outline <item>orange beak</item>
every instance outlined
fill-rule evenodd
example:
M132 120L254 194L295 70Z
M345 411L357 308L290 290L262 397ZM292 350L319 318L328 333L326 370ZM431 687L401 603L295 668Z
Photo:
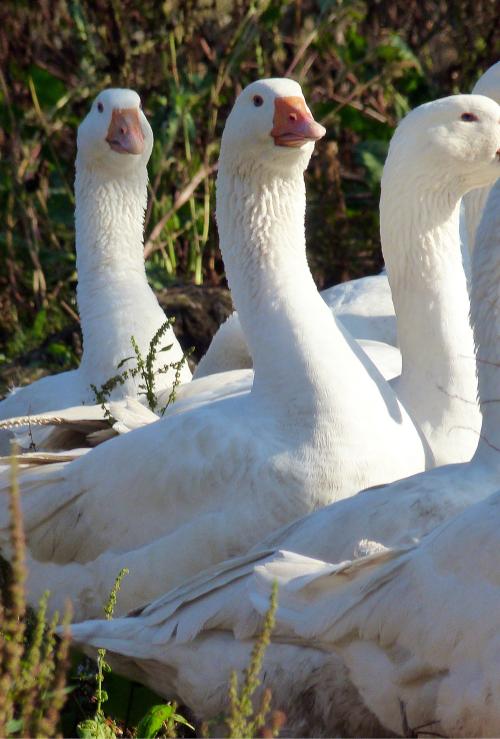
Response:
M303 98L296 96L280 97L275 99L275 110L271 134L276 146L299 147L308 141L317 141L325 135L326 129L315 121Z
M119 153L140 154L144 151L144 136L140 122L138 109L115 109L113 111L106 139L111 149Z

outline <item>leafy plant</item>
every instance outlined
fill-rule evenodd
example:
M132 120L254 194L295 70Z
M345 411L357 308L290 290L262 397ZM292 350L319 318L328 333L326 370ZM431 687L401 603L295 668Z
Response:
M64 636L58 642L55 633L59 618L56 612L48 624L46 616L48 593L43 595L36 614L29 613L26 601L25 586L26 579L25 542L17 476L17 464L15 454L11 461L10 509L10 540L13 553L11 568L0 601L0 736L8 737L23 736L56 736L60 712L67 697L66 676L69 641L69 624L71 612L68 606L63 620Z
M126 364L135 359L136 363L134 367L123 370L109 379L99 388L91 383L91 388L94 393L96 400L102 407L106 418L113 421L111 414L107 405L111 394L117 386L125 384L127 379L140 377L139 394L145 396L150 410L163 416L169 405L175 401L177 387L179 386L182 368L193 350L188 350L179 361L167 363L155 369L155 363L159 352L167 352L172 348L172 344L164 347L158 348L160 341L168 329L172 326L174 319L167 319L151 339L146 357L143 356L134 336L131 337L131 343L135 355L122 359L116 369L120 369ZM156 391L156 375L164 374L173 369L175 372L171 390L165 405L158 410L159 403Z
M78 736L84 739L114 739L121 731L112 719L107 718L103 709L103 704L107 702L109 697L103 686L105 673L111 673L111 668L106 660L106 649L100 647L97 652L96 690L95 695L96 709L94 717L86 719L78 724L77 729ZM177 713L177 707L175 703L152 705L140 720L135 730L135 736L152 739L160 733L168 737L176 737L176 725L183 725L193 730L195 730L182 715ZM129 573L128 569L123 568L118 575L104 609L105 619L112 620L119 590L123 579Z
M82 722L77 726L78 736L87 739L93 738L100 739L111 739L115 737L116 731L113 722L106 719L102 706L108 700L108 696L106 692L103 688L104 676L105 671L110 673L111 669L105 659L106 650L100 647L97 651L97 656L96 691L95 698L97 706L95 716ZM128 573L128 569L124 568L119 573L116 578L108 600L104 608L104 613L107 620L112 619L118 593L123 579Z

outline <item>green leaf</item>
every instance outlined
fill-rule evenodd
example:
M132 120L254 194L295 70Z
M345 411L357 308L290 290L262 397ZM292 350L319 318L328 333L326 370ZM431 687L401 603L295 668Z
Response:
M356 148L356 155L361 164L365 167L368 183L371 189L375 190L379 185L382 175L384 163L387 155L388 147L387 141L373 140L361 143Z
M162 727L164 722L171 720L178 724L182 724L193 730L195 729L186 720L183 716L174 712L174 707L170 704L157 705L152 706L140 721L135 732L138 737L143 737L146 739L153 739Z
M22 719L12 719L6 723L6 729L8 735L15 734L21 731L23 727L23 723Z
M135 359L135 355L124 358L120 361L117 366L117 369L120 369L125 363L134 359Z
M66 345L61 342L53 342L48 346L47 351L52 357L66 361L70 361L72 356L70 348Z
M115 739L115 734L110 725L96 717L95 719L88 719L82 722L77 725L77 735L82 739Z
M181 724L187 727L193 731L195 731L195 727L188 722L182 715L173 712L172 717L173 721L177 724Z
M47 313L45 309L41 309L37 314L33 324L32 330L33 338L39 341L44 337L45 329L47 322Z
M136 731L138 737L143 737L146 739L150 739L154 738L162 726L164 722L171 718L174 712L172 706L168 704L163 705L158 705L151 707L138 724Z
M397 35L393 34L382 43L378 45L376 51L379 58L385 61L410 61L419 71L421 68L418 60L408 45Z
M37 66L34 65L30 67L29 73L33 81L40 104L44 108L48 108L53 107L66 92L65 86L62 82L49 72Z

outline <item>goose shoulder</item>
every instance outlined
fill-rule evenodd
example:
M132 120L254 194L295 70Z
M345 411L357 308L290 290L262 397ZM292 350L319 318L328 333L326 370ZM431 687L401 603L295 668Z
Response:
M435 730L449 736L476 736L497 735L500 725L500 712L496 703L488 697L497 693L500 677L498 658L498 608L500 604L500 578L495 559L499 538L500 496L498 492L435 529L417 546L406 552L386 552L356 562L342 570L333 571L332 566L319 563L315 574L311 574L312 565L289 564L282 593L283 611L279 617L280 629L290 629L295 636L327 642L342 656L354 684L368 707L388 729L399 734L405 731L404 721L409 728L433 724ZM274 562L258 568L256 575L268 591L280 570Z
M338 284L321 292L322 297L335 315L355 338L378 341L397 347L396 319L391 292L386 272L380 274L352 280Z
M287 440L281 429L254 413L243 398L230 398L219 403L161 420L114 439L90 451L81 459L63 467L59 465L21 472L24 514L31 548L34 555L43 559L51 557L56 561L87 561L107 550L118 550L122 541L134 548L174 530L187 521L194 522L211 510L220 511L221 523L226 516L226 537L232 542L242 535L250 546L264 530L294 517L293 511L305 512L313 502L312 495L300 493L308 483L310 470L289 453ZM223 529L207 533L207 541L200 540L200 563L205 561L201 551L211 547L209 534L215 538L223 533ZM141 510L140 526L135 513L138 505ZM95 527L95 520L102 522L98 531ZM319 491L317 502L319 506L323 494ZM1 520L8 521L6 510ZM72 537L66 536L71 527Z

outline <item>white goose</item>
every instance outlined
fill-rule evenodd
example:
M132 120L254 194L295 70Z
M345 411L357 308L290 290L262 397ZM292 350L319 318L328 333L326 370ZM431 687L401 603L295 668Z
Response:
M112 667L150 685L154 690L170 698L175 697L192 707L199 718L212 719L228 708L228 685L231 670L243 671L267 606L273 582L278 581L278 609L273 641L265 657L262 686L272 689L275 706L287 714L286 736L382 736L390 732L409 737L419 730L444 736L498 736L500 731L500 675L498 617L500 606L500 577L498 567L500 536L500 491L434 530L418 546L405 550L386 551L351 562L333 564L282 551L253 562L235 561L222 572L214 569L128 617L111 621L92 621L72 626L73 639L86 648L106 647Z
M493 448L500 445L500 436L495 436L496 408L486 400L483 437L472 463L439 468L389 485L368 490L355 497L329 506L293 523L269 537L262 546L288 549L329 561L349 559L370 548L370 541L381 542L386 546L411 543L449 516L496 489L500 481L500 458ZM130 567L131 573L124 583L119 608L124 610L159 594L159 587L174 586L196 569L192 561L200 547L192 545L198 533L207 547L216 518L210 520L211 529L195 528L204 519L200 516L191 518L190 526L183 526L176 532L155 540L153 531L146 545L126 552L109 551L84 565L73 563L63 567L35 561L31 562L30 593L38 595L41 587L48 587L55 596L54 604L60 606L62 598L72 595L77 614L94 615L112 584L114 575L124 566ZM456 120L438 128L442 132L456 126L468 141L471 136L478 144L482 166L497 171L500 166L497 152L500 148L499 112L494 102L480 99L484 115L495 115L495 126L499 128L497 142L491 142L491 131L482 139L483 125L489 130L489 124L461 120L465 104L474 105L478 99L471 96L447 99ZM35 559L48 559L53 542L57 561L63 561L57 552L62 550L65 534L54 515L39 530L32 526L50 504L39 487L45 477L34 474L32 492L26 487L28 507L28 531L30 540L37 536L32 548ZM476 322L476 341L492 352L484 356L493 363L480 363L482 398L493 397L498 384L494 363L500 342L491 343L493 327L491 315L480 318L476 307L473 312ZM485 218L484 244L477 252L477 259L486 250L482 270L493 291L497 291L499 283L494 267L498 260L495 249L499 238L491 218ZM336 454L342 454L342 463L347 473L350 459L347 455L346 437L339 436L336 440L344 445L327 451L327 436L323 442L323 452L316 461L317 469L302 468L308 475L321 474L328 476L332 461L338 465ZM258 527L271 529L270 522L255 518L269 509L256 510L253 501L250 508L238 498L241 514ZM241 527L232 531L233 514L228 506L223 520L226 526L216 541L210 541L210 547L222 546L230 535L241 533ZM262 485L258 488L276 508L282 505L279 485L274 492ZM266 354L262 360L278 362L282 352ZM96 485L82 477L75 490ZM86 499L74 503L74 516L78 517ZM246 426L252 429L253 413L244 415ZM230 544L226 551L244 550L241 540L238 545ZM482 300L483 286L475 297L476 305ZM213 466L208 466L206 480L212 480ZM64 488L61 501L70 499ZM480 267L475 283L481 285ZM492 301L491 296L484 305L487 311ZM176 561L178 569L164 564ZM74 478L61 479L69 486ZM290 361L289 355L282 349L286 361ZM278 385L274 393L284 392ZM78 552L74 559L84 560ZM189 557L185 551L189 539ZM139 438L135 432L128 437ZM438 109L446 101L439 101ZM299 344L293 351L301 351ZM185 416L180 413L177 422ZM112 467L121 468L121 462ZM245 491L246 501L251 499Z
M75 222L78 280L77 296L83 336L83 355L79 369L46 377L17 390L0 403L0 419L62 409L84 403L95 403L91 383L99 387L117 372L117 364L131 353L131 334L136 339L141 351L146 352L151 339L167 318L147 282L143 254L143 221L147 198L147 165L153 145L153 133L140 107L140 99L135 91L123 89L108 89L99 94L78 130L75 187ZM180 360L183 354L173 332L170 328L162 338L161 346L173 344L169 354L159 354L161 363ZM114 398L138 394L137 382L132 378L113 392ZM158 377L158 387L169 391L175 374L172 370ZM181 370L181 381L188 381L191 376L187 363Z
M368 484L378 484L424 467L425 454L421 439L394 394L352 339L339 328L317 291L306 263L304 229L305 194L303 172L313 150L312 139L320 138L325 130L313 121L297 82L282 79L257 82L245 89L234 106L223 135L217 187L217 217L228 278L254 355L255 377L251 392L177 414L109 441L72 463L24 472L20 475L26 529L33 558L61 563L84 562L97 571L107 553L120 559L123 547L136 548L152 541L150 560L142 557L128 583L130 604L137 603L134 589L157 585L150 572L173 560L172 577L177 582L208 564L250 548L262 534L327 503L351 495ZM1 522L7 524L6 492L3 488ZM99 597L94 594L83 608L98 609ZM104 591L116 572L102 572Z
M477 116L484 123L483 108L490 127L495 124L496 106L480 97L456 96L417 109L400 124L392 141L382 180L381 211L381 237L397 318L399 341L403 359L402 373L390 383L417 426L424 434L434 454L436 464L469 460L476 446L481 417L475 404L476 386L472 335L469 323L469 298L461 257L459 231L459 200L468 190L493 182L496 176L494 168L478 170L474 162L480 155L480 143L474 140L476 130L468 119L467 104L477 106ZM441 140L440 126L449 126L450 137L455 143L447 148ZM234 338L237 327L234 318L221 329L221 340L229 333ZM465 106L459 115L454 114L461 106ZM456 148L463 149L458 157ZM446 118L448 107L451 118ZM497 136L493 128L490 135Z

